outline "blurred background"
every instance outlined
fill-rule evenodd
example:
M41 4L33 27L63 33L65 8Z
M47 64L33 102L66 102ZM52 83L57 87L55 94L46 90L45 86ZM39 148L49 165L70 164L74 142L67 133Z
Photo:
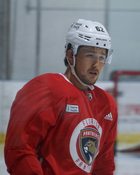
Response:
M65 37L67 30L71 23L80 18L87 19L100 22L106 27L112 39L112 47L114 51L113 60L111 66L107 65L100 76L100 80L108 80L112 71L117 70L140 70L140 60L139 56L140 40L139 32L140 30L140 0L89 0L73 0L69 1L63 0L59 1L53 0L49 1L45 0L1 0L0 3L0 72L0 79L19 80L28 80L40 74L48 72L64 72L65 68L63 61L64 55Z
M63 0L10 0L0 0L0 132L1 154L2 156L6 130L10 112L10 108L17 92L25 83L36 76L46 73L64 73L66 69L63 62L65 56L65 52L64 48L65 44L65 36L71 23L79 19L84 19L101 22L105 26L112 39L113 57L111 65L106 65L103 70L98 80L97 85L110 93L115 99L117 103L119 111L118 134L118 143L115 152L119 154L123 152L133 152L137 150L137 153L130 155L138 158L140 145L140 56L139 52L140 44L140 0L73 0L69 1ZM118 173L119 175L127 173L138 175L140 171L139 166L136 167L137 161L139 165L140 159L135 159L135 166L129 166L123 170L117 170L116 174ZM122 163L123 159L119 160L116 156L116 164ZM4 171L3 159L0 168ZM130 159L131 165L132 165L132 159ZM126 160L130 160L127 157ZM130 172L124 172L128 170Z

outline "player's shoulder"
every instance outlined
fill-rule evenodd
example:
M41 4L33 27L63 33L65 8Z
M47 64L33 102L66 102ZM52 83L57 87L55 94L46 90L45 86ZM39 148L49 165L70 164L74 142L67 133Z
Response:
M106 91L95 85L94 84L94 88L95 94L98 100L99 98L101 102L102 101L104 103L108 103L112 105L116 106L116 103L113 97Z
M46 86L46 87L50 87L55 86L56 88L58 84L61 83L62 80L61 75L57 74L49 73L45 73L47 74L43 74L35 77L29 81L24 85L22 89L28 89L41 87Z
M33 79L34 80L45 82L52 81L57 80L55 81L59 81L61 76L59 75L61 74L55 73L45 73L47 74L43 74L38 76Z
M35 77L29 81L29 83L34 82L43 83L47 85L52 84L56 84L54 83L58 84L57 83L62 81L64 79L62 79L60 74L58 73L47 73L45 74L40 75L36 77Z

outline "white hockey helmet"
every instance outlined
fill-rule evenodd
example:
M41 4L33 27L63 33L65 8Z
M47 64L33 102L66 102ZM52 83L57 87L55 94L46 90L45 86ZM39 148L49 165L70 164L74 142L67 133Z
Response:
M103 25L98 22L93 22L88 20L80 19L79 20L73 23L72 24L68 30L66 37L66 50L69 43L72 44L73 50L74 55L76 55L78 47L81 46L91 46L95 47L104 48L108 50L108 53L106 58L105 63L109 63L110 65L112 58L112 54L113 50L111 48L111 39L108 33Z

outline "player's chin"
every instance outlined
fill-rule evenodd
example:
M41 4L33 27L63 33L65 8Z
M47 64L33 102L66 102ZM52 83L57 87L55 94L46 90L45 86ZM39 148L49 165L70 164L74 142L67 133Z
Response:
M93 79L95 80L89 80L86 82L84 83L90 85L94 85L97 80L98 79Z
M94 85L96 82L98 78L99 77L95 78L89 81L89 85Z

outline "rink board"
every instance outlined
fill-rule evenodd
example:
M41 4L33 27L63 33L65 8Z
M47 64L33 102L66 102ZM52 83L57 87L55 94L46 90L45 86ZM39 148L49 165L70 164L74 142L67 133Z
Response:
M140 83L138 82L119 82L118 85L118 94L119 94L117 99L118 109L118 116L119 114L118 123L118 138L117 136L118 144L118 148L119 150L128 149L132 149L140 147Z
M127 149L131 150L140 148L140 82L132 82L128 81L130 82L119 82L117 86L118 86L117 90L118 90L117 104L118 108L118 119L117 138L117 149L118 151L129 150ZM100 87L108 92L113 96L114 90L114 84L108 83L109 84L103 83L97 83L99 87Z

